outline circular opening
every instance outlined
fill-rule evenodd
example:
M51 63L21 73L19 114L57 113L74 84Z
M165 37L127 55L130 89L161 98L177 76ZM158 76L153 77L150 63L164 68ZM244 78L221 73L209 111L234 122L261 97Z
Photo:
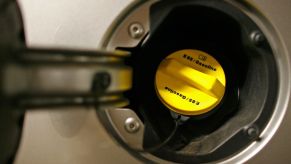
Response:
M145 133L144 147L148 146L157 139L162 141L169 136L170 126L173 116L167 116L175 113L169 111L165 104L157 93L156 84L150 82L156 81L156 72L162 61L171 53L185 49L199 49L212 55L223 67L227 81L224 95L219 105L204 115L192 117L184 124L180 126L177 135L162 149L152 154L149 159L155 161L156 157L170 161L185 163L204 163L222 161L233 161L234 163L247 160L251 157L267 143L277 128L285 111L285 100L282 95L289 95L283 87L288 87L285 79L289 79L289 74L285 74L285 68L289 68L287 60L278 64L278 59L286 58L281 42L272 26L253 6L245 2L227 1L199 1L192 1L162 1L158 3L152 3L150 14L150 21L149 34L143 43L132 49L134 53L133 60L129 62L134 68L133 90L128 95L132 103L128 107L137 113L148 128ZM119 32L115 30L110 34L104 45L111 48L122 47L130 50L132 46L132 40L121 44L114 43L119 37L109 38ZM128 17L141 12L139 6L146 8L148 6L139 4L133 12L126 13ZM151 137L147 130L151 130L158 137ZM118 28L129 28L122 25ZM149 22L141 22L145 25ZM279 119L269 119L273 117ZM130 18L126 20L131 22Z

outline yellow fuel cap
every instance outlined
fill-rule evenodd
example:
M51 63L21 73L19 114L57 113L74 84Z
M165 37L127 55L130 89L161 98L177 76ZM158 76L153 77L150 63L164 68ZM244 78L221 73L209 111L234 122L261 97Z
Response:
M198 115L206 113L212 110L219 104L223 97L225 92L225 87L226 83L225 74L222 67L217 60L210 55L204 52L197 50L187 49L175 52L166 57L160 64L156 73L155 81L155 85L158 96L163 103L165 105L174 112L185 115Z

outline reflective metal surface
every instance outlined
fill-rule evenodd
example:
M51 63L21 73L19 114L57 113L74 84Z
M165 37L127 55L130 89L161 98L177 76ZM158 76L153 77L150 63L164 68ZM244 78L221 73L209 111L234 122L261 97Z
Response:
M65 108L58 111L36 111L27 113L25 119L25 126L19 151L15 163L24 164L36 164L40 163L47 164L59 164L70 163L74 164L85 163L116 163L116 161L126 161L130 163L137 163L138 161L132 157L120 147L116 143L107 133L97 118L95 110L85 107L81 109L77 108L70 112ZM82 0L73 1L69 0L38 1L40 0L19 1L24 16L28 46L59 47L89 49L96 50L100 41L106 30L111 23L124 7L128 5L129 1L102 1L90 0L85 2ZM117 79L112 81L111 89L115 89L118 83Z
M94 109L84 110L76 108L73 112L65 110L49 112L44 111L40 112L30 112L26 113L24 132L17 158L15 163L19 164L48 163L115 163L123 161L126 163L140 163L122 148L106 133L96 116ZM23 11L28 41L28 45L60 46L91 49L96 49L109 26L125 7L133 1L128 0L121 0L117 2L113 0L102 1L90 0L85 2L81 0L53 0L49 1L39 0L20 0L21 7ZM279 0L275 2L271 0L260 1L260 0L251 1L271 22L280 36L285 46L283 51L287 52L291 52L291 22L289 21L291 4L291 0ZM289 109L278 131L268 145L252 159L247 163L286 163L291 160L289 153L291 145L288 129L291 125L291 114ZM285 108L289 104L282 104L281 108ZM281 115L272 119L282 119ZM133 38L131 45L137 43ZM285 88L286 93L291 88ZM270 131L266 133L273 133L276 131ZM148 26L144 25L146 31ZM288 81L284 81L281 83L288 83ZM124 35L128 36L126 31ZM273 126L280 126L278 124ZM281 60L287 60L282 58Z

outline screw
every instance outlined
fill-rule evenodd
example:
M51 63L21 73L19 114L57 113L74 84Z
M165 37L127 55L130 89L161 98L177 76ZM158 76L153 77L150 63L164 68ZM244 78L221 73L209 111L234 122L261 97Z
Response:
M144 34L144 32L145 32L143 27L142 24L136 22L131 24L130 25L128 29L129 34L132 38L137 39L141 38Z
M258 31L255 31L251 33L250 37L253 42L257 45L264 41L265 39L265 38L262 33Z
M256 126L252 126L248 128L247 127L247 131L246 129L247 135L248 135L250 139L258 140L259 138L259 130Z
M132 117L130 117L126 119L125 122L125 127L126 131L130 133L134 133L138 131L140 129L140 125L139 121Z

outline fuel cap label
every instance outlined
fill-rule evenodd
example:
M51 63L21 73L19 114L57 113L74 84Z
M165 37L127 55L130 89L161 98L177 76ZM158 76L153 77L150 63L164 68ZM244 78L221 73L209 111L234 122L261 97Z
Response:
M203 55L199 55L198 58L199 59L195 59L189 55L185 54L183 54L183 58L188 60L196 64L209 69L215 71L217 70L215 67L210 64L206 64L200 61L206 61L207 59L207 57Z

